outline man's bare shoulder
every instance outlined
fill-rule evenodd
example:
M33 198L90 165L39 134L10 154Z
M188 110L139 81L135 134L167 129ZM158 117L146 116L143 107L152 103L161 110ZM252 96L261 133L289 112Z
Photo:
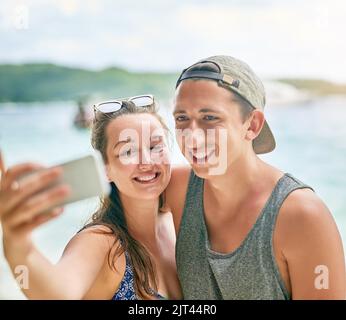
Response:
M289 194L282 206L278 217L277 226L282 232L283 237L287 236L290 240L294 236L297 240L309 236L310 238L313 236L318 237L318 232L333 232L337 231L335 222L329 210L322 200L317 196L315 192L307 188L296 190Z
M281 208L280 211L279 219L283 220L287 226L296 227L301 227L312 224L318 224L322 222L334 221L332 216L328 208L325 204L315 192L307 188L299 189L294 191L288 195Z
M345 297L345 261L342 243L340 235L337 226L331 213L322 200L311 189L300 189L292 192L283 203L277 221L275 233L278 247L285 258L288 266L293 295L293 299L304 299L308 298L317 299L340 299ZM317 290L315 286L316 270L321 265L326 267L333 276L329 279L330 290Z

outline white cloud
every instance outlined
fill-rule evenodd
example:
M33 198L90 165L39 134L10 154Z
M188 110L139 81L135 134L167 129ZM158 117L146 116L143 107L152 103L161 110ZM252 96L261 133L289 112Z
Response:
M245 60L262 75L267 77L288 76L314 76L346 80L346 66L343 62L346 52L346 42L343 38L343 32L346 28L346 3L342 0L325 0L286 1L280 0L252 1L248 0L220 1L168 1L151 0L143 2L120 0L116 1L76 0L26 1L29 11L29 24L27 30L15 30L7 18L7 24L0 25L0 34L4 48L0 52L0 62L9 61L15 62L44 60L74 65L79 65L96 68L112 65L120 65L131 69L144 70L178 70L205 56L217 54L230 54ZM4 18L8 17L15 7L25 2L6 0L0 4L0 17Z

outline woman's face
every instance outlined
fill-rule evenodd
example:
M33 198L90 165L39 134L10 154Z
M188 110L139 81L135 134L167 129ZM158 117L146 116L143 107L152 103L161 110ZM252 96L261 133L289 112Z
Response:
M122 194L138 199L155 199L162 193L169 183L170 177L170 164L166 133L160 122L154 115L143 113L141 114L128 114L120 116L110 122L106 129L107 141L107 162L106 167L109 180L114 182L117 187Z

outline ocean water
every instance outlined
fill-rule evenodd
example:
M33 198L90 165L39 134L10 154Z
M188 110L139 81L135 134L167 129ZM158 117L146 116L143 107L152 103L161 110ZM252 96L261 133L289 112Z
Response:
M344 242L346 241L346 128L345 124L346 114L346 97L324 97L301 103L293 103L267 107L266 116L277 140L277 149L270 154L261 157L265 160L284 171L294 174L299 179L312 186L330 209L335 219ZM90 143L90 132L86 130L77 130L72 123L76 108L75 104L71 102L56 102L52 103L14 104L0 104L0 147L4 154L7 165L11 165L25 161L36 161L48 165L53 165L86 154L92 150ZM98 199L90 199L67 206L63 215L36 230L33 235L35 242L42 252L54 263L58 260L69 240L87 220L98 206ZM0 246L0 299L22 299L23 297L2 255ZM168 103L161 103L161 113L173 129L173 120L168 107ZM183 158L175 144L172 154L173 163L183 163Z

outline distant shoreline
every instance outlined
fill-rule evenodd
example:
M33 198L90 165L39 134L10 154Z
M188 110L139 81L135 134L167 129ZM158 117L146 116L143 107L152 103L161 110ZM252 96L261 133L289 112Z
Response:
M18 65L8 64L0 65L0 102L38 102L66 100L72 100L76 101L81 99L89 100L95 97L121 97L135 95L142 93L151 93L162 99L166 99L173 96L176 80L179 73L137 72L131 72L121 68L113 67L97 71L78 68L74 68L50 64L31 63ZM346 84L339 84L320 79L282 78L280 79L273 79L269 82L285 85L310 95L324 96L329 95L346 95ZM281 86L273 86L277 89ZM281 94L275 91L275 95Z
M329 81L321 79L314 79L292 78L284 78L282 79L277 79L276 81L284 83L291 85L300 90L304 90L317 95L346 95L346 84L339 84Z

